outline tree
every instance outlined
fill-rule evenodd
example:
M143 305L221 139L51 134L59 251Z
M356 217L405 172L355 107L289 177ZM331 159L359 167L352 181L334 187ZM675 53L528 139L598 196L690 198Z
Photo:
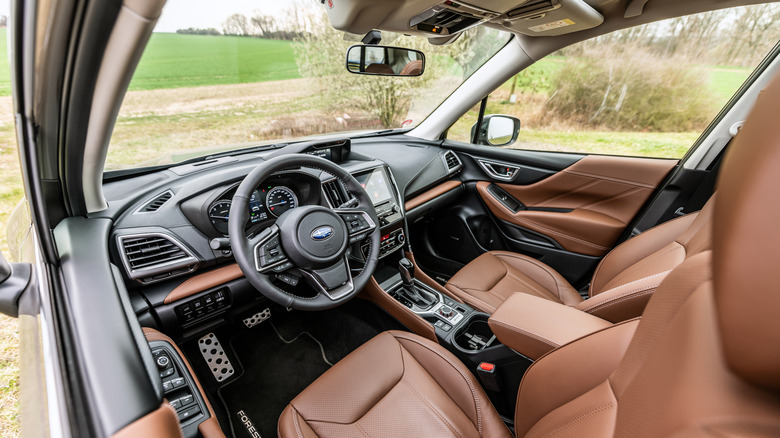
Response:
M322 9L295 7L288 13L305 33L296 39L294 46L298 67L302 76L310 78L317 83L322 99L328 101L328 107L338 107L356 110L371 117L386 128L400 127L402 122L418 108L417 113L427 115L433 108L424 107L428 104L440 102L443 95L448 95L463 78L468 76L496 50L491 44L503 45L506 39L501 40L497 31L480 28L470 29L451 45L437 46L429 44L426 38L405 36L383 32L383 43L424 51L426 58L426 71L421 77L383 77L350 74L345 71L344 62L345 53L350 45L355 44L344 40L344 34L332 27L326 14ZM312 14L312 10L321 12Z
M225 35L242 36L246 36L250 35L250 27L247 19L245 15L236 13L232 15L226 19L222 26L223 28L223 32Z
M253 34L263 36L268 36L273 33L276 29L276 21L274 17L269 15L256 15L251 18L252 27L253 25L255 32Z

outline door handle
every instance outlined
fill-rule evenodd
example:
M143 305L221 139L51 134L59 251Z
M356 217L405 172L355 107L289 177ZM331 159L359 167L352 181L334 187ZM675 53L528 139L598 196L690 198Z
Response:
M490 177L504 181L512 181L519 171L518 167L504 163L484 160L479 158L477 161L482 168Z

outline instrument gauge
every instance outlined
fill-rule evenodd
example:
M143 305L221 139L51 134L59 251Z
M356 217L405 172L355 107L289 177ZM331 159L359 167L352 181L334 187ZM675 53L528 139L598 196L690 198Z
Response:
M283 186L278 186L271 189L268 193L266 199L266 207L270 213L277 217L285 212L298 206L298 201L296 195L290 188Z
M208 212L210 222L211 222L216 230L223 235L228 235L228 226L229 214L232 202L229 200L220 200L211 205Z

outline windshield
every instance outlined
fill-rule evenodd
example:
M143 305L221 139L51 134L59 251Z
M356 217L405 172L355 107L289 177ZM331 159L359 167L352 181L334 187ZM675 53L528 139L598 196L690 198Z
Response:
M512 34L480 27L468 31L450 45L434 46L424 38L383 33L381 44L422 50L426 56L425 74L417 77L374 77L348 73L345 66L346 48L359 42L361 36L344 34L331 27L324 8L319 1L299 2L246 11L239 10L241 2L209 3L210 7L199 7L200 0L169 0L140 61L123 102L110 143L106 165L106 171L174 163L223 151L308 137L332 134L414 127L422 121L468 77L506 44ZM225 9L216 14L212 7L218 4ZM269 4L252 2L252 9Z

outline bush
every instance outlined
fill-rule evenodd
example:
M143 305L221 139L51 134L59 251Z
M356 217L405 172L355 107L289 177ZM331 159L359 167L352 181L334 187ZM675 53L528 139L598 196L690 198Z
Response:
M710 120L717 108L704 71L680 59L665 59L642 50L625 50L612 49L586 53L577 58L567 60L563 66L552 75L551 84L552 95L546 105L547 116L585 125L601 126L615 130L629 130L679 132L702 129ZM620 103L620 94L625 87L625 93Z

